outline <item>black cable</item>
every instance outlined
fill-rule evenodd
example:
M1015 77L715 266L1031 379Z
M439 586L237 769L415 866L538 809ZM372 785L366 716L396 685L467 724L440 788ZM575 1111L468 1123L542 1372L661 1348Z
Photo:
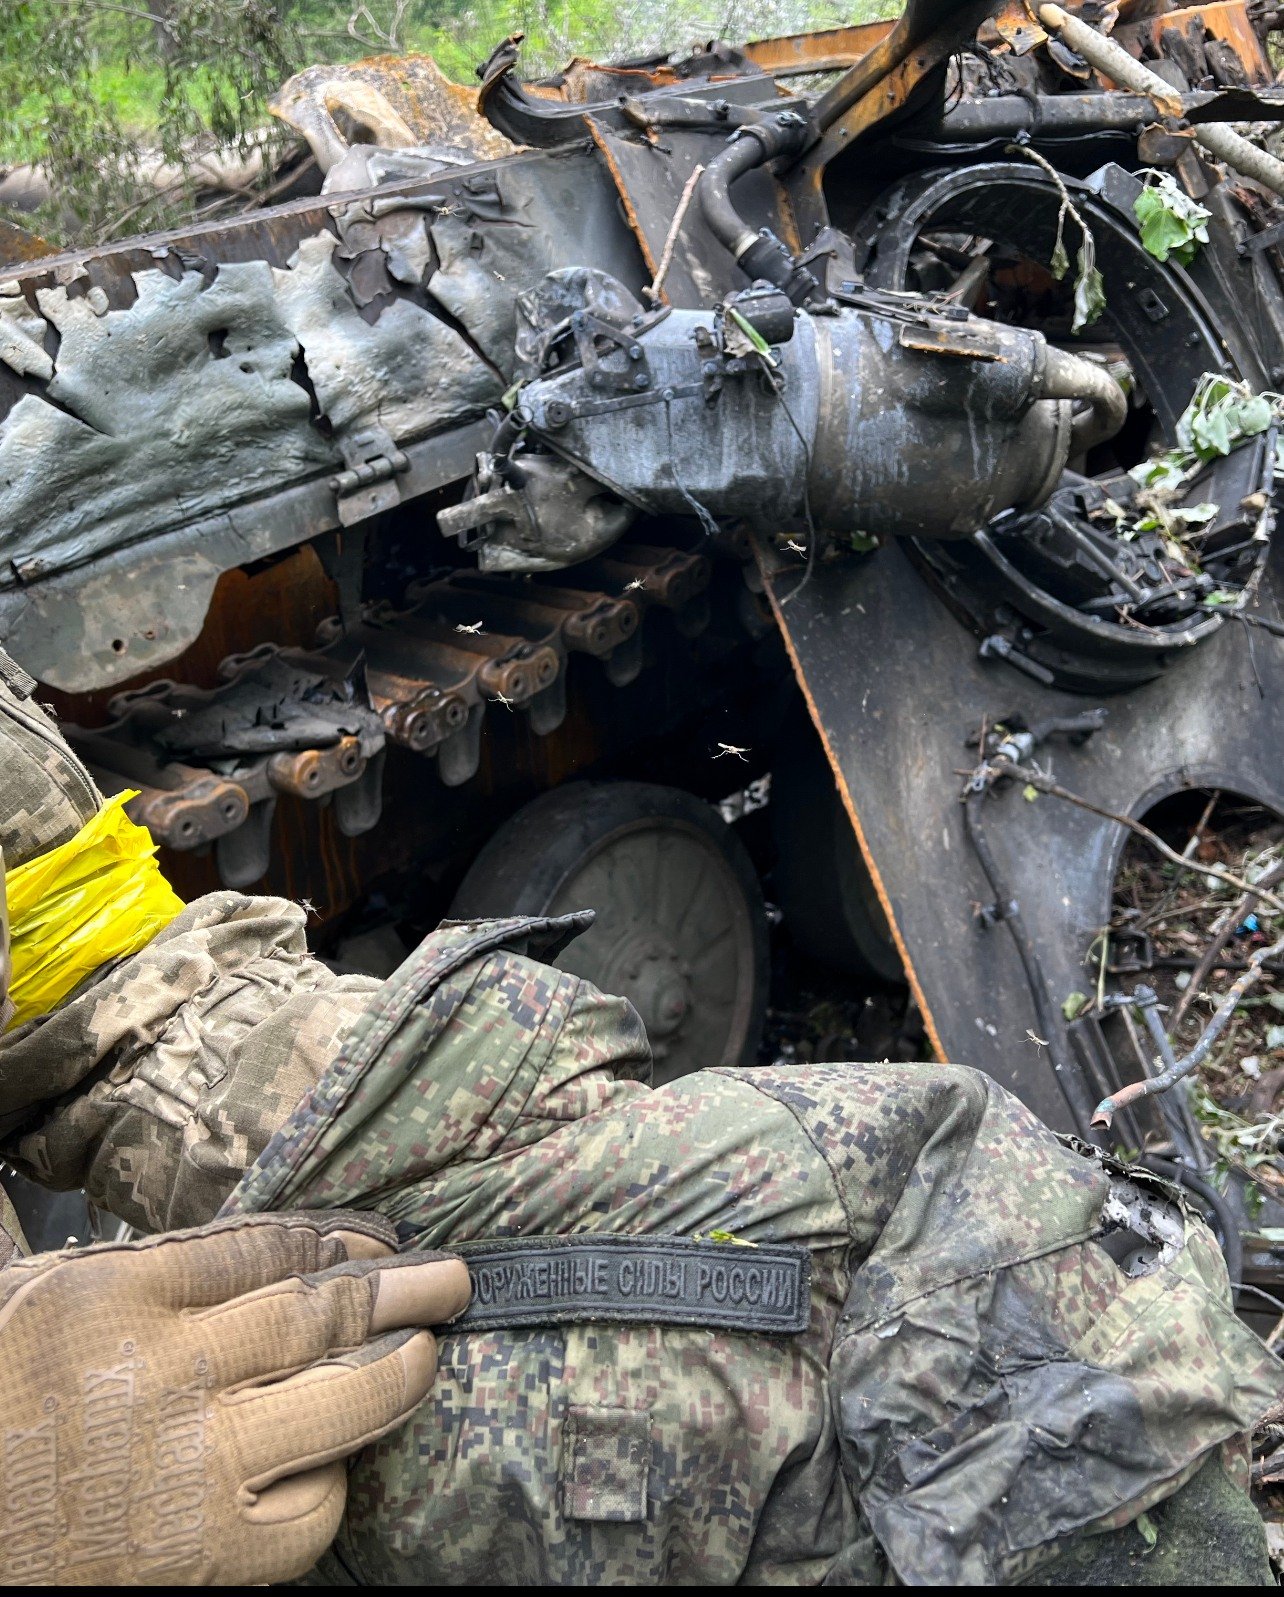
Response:
M666 392L663 400L665 411L669 450L669 468L674 482L679 492L694 514L702 529L702 542L710 542L717 537L719 530L718 523L707 508L687 487L678 471L671 413L672 397Z
M802 578L779 602L782 608L793 600L807 585L812 577L818 552L818 536L812 513L809 488L812 460L810 446L784 397L783 382L772 386L788 420L800 443L804 454L803 501L804 516L808 533L807 561Z
M1034 1006L1040 1036L1048 1048L1055 1076L1079 1134L1087 1141L1094 1141L1088 1116L1073 1094L1071 1084L1073 1077L1060 1053L1057 1037L1057 1024L1049 1007L1047 985L1034 944L1025 925L1017 900L1005 891L1006 883L984 833L978 807L987 795L987 788L971 789L964 800L964 814L967 834L995 899L995 918L1007 926L1017 950Z

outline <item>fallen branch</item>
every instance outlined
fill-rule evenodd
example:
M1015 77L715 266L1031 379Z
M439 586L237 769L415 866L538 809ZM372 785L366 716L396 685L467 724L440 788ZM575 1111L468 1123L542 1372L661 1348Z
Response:
M1091 1124L1109 1127L1116 1112L1141 1098L1165 1092L1203 1063L1216 1040L1229 1022L1241 1000L1259 978L1266 961L1284 952L1284 935L1271 944L1258 949L1249 961L1249 967L1228 990L1196 1044L1184 1058L1175 1060L1160 1074L1128 1085L1101 1101L1094 1112Z
M1270 907L1277 914L1284 915L1284 901L1260 884L1254 884L1221 866L1204 864L1185 857L1142 823L1128 816L1104 808L1064 788L1040 771L1000 757L989 763L988 770L992 777L1008 777L1123 826L1146 841L1166 859L1183 869L1199 873L1223 882Z
M1198 993L1219 961L1219 957L1229 938L1251 910L1253 899L1246 893L1224 921L1220 929L1210 940L1193 973L1189 984L1181 995L1168 1027L1169 1034L1174 1035ZM1258 885L1269 889L1284 878L1284 860L1263 874Z
M1038 20L1101 73L1120 85L1151 98L1160 112L1178 121L1184 120L1182 101L1170 84L1135 59L1120 44L1053 4L1043 4L1038 7ZM1197 124L1190 128L1196 141L1220 161L1278 194L1284 195L1284 164L1223 124Z

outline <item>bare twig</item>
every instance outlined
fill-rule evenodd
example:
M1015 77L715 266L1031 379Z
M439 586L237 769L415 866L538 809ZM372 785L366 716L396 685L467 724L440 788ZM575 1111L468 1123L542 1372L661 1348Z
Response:
M642 291L654 304L659 300L662 285L670 265L678 236L697 184L704 171L704 164L697 164L686 181L673 216L653 281Z
M1240 1001L1261 976L1263 963L1284 951L1284 935L1271 944L1259 948L1249 961L1249 967L1227 991L1194 1047L1182 1059L1174 1059L1160 1075L1128 1085L1099 1102L1092 1118L1092 1125L1110 1126L1115 1113L1140 1098L1163 1093L1202 1064L1214 1043L1231 1019Z
M1210 940L1192 974L1190 982L1180 997L1169 1024L1169 1035L1174 1036L1194 1000L1215 967L1228 939L1252 909L1254 896L1246 893L1223 922L1220 929ZM1265 872L1256 886L1269 888L1284 879L1284 860Z
M186 191L190 192L194 185L191 175L186 173L175 182L163 188L150 191L140 199L116 214L101 230L102 242L110 241L123 224L152 205L159 205L171 197Z
M1225 868L1188 859L1165 843L1156 833L1134 818L1106 809L1064 788L1040 771L1000 757L989 764L989 772L996 777L1010 777L1124 827L1145 840L1166 859L1182 868L1222 881L1269 906L1275 913L1284 915L1284 901L1258 884L1253 884Z
M1221 797L1220 790L1214 789L1210 795L1199 820L1182 852L1184 858L1190 858L1198 847L1215 808Z

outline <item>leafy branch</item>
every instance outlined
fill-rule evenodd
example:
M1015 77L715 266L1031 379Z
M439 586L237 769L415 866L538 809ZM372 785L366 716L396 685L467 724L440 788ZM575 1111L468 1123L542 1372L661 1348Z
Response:
M1049 265L1054 276L1059 282L1065 278L1070 268L1070 260L1063 236L1067 215L1076 223L1080 233L1080 241L1076 254L1076 273L1074 286L1072 332L1076 332L1098 320L1106 306L1103 280L1095 262L1095 239L1081 213L1072 200L1061 174L1045 157L1027 145L1009 144L1008 151L1029 159L1045 171L1055 185L1061 200L1057 221L1055 241Z

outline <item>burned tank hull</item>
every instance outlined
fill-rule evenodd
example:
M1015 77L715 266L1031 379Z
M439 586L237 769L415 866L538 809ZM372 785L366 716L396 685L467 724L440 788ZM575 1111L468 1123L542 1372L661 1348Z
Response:
M878 24L521 84L511 42L483 68L477 143L454 100L449 145L347 146L304 83L285 102L332 176L324 193L236 220L11 266L0 289L0 642L39 678L106 790L130 788L181 892L259 884L312 902L321 941L392 918L418 928L450 910L546 909L584 890L611 908L584 972L637 998L668 1071L753 1060L767 996L768 931L759 877L799 921L823 902L792 868L836 789L843 814L831 953L861 983L910 982L936 1054L985 1067L1061 1129L1093 1137L1092 1107L1129 1073L1094 1018L1062 1013L1103 919L1128 817L1184 785L1222 784L1282 811L1272 436L1229 454L1199 486L1219 512L1202 534L1200 584L1174 584L1157 548L1101 530L1126 468L1172 432L1206 372L1273 389L1284 374L1284 312L1275 197L1198 155L1177 124L1279 119L1263 47L1237 3L1118 23L1132 55L1183 73L1175 108L1105 83L1025 13L937 0ZM985 810L959 797L994 724L1051 728L1058 776L1106 815L987 790ZM1133 211L1143 167L1170 170L1210 214L1209 242L1184 266L1146 252ZM1077 227L1091 230L1106 306L1082 327L1052 264ZM775 770L794 799L743 846L683 808L692 797L751 812ZM828 762L800 788L792 764L808 713ZM1150 1105L1115 1131L1134 1148L1171 1129ZM581 839L575 858L548 855L545 814ZM1206 601L1222 591L1257 622L1229 620ZM414 127L400 100L379 127Z

